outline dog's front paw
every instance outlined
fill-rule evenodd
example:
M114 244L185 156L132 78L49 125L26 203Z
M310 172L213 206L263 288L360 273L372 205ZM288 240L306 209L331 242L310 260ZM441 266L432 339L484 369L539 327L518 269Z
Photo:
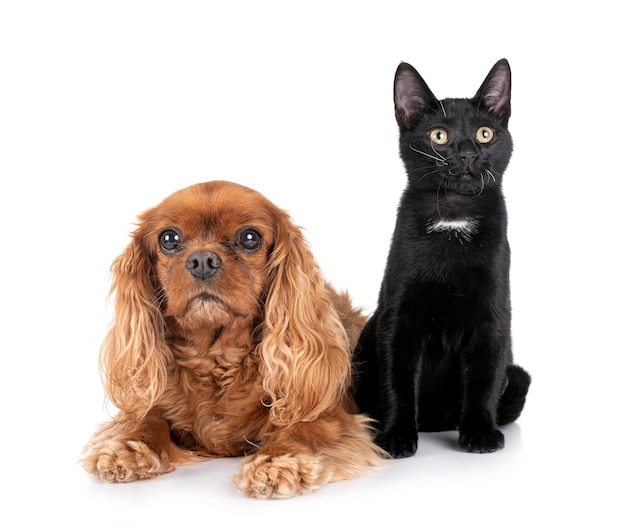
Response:
M129 441L125 443L114 441L107 441L102 444L92 447L89 453L82 459L82 463L87 471L98 476L103 480L109 482L129 482L144 479L149 479L174 470L174 466L169 463L165 452L161 458L142 441Z
M498 429L494 430L487 430L461 431L459 439L459 445L463 451L475 453L489 453L494 452L503 448L505 443L504 436Z
M235 477L235 484L249 496L259 498L285 498L308 493L324 484L329 480L331 475L318 457L308 454L287 454L273 457L263 454L255 454L244 462L241 474Z
M388 453L393 458L400 458L411 457L416 453L418 445L418 436L416 430L406 430L393 429L379 433L376 439L376 443Z

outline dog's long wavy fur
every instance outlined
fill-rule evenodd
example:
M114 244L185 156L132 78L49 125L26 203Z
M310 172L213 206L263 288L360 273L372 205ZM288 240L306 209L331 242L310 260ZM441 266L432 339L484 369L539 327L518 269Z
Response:
M81 462L86 470L106 481L121 482L148 479L173 470L177 466L216 456L246 456L235 484L248 495L258 497L287 497L306 493L328 482L356 477L381 464L386 454L373 443L368 419L356 413L350 397L351 354L365 319L346 294L337 292L326 283L300 229L294 225L288 215L256 191L226 181L203 183L178 191L139 217L139 223L126 250L112 264L114 308L113 322L100 351L100 367L106 395L120 411L97 431L86 446ZM217 271L213 277L198 279L187 270L189 259L206 252L217 256ZM159 248L159 235L165 230L174 228L183 242L170 253ZM252 229L261 239L259 246L247 251L236 238L243 228Z

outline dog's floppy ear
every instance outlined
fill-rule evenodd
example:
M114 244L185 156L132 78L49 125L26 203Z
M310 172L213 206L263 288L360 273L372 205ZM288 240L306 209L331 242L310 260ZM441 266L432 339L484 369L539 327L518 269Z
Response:
M270 415L275 424L286 425L299 421L311 421L336 404L343 397L349 381L351 363L346 333L332 304L319 268L299 228L292 224L288 216L284 214L277 223L277 237L269 261L269 286L265 303L263 334L259 349L262 360L265 390L271 399Z
M111 268L113 281L110 294L114 297L114 312L112 324L100 350L100 369L107 395L112 402L120 409L141 418L147 413L164 390L166 381L168 349L165 342L165 323L158 306L156 280L153 262L148 250L143 241L142 231L140 227L133 235L132 240L121 255L114 260Z

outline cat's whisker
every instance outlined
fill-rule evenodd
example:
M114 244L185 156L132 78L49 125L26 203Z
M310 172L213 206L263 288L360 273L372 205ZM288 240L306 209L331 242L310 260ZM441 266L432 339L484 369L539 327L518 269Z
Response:
M429 175L435 174L439 172L438 170L435 170L428 172L422 175L419 179L420 180L424 179L426 177L431 176Z
M423 174L416 180L418 182L423 180L423 179L428 177L434 174L438 173L438 170L433 170L433 171ZM410 176L415 172L419 172L419 170L415 170L415 171L408 172L409 177Z
M442 101L438 101L440 102L440 105L442 109L444 116L447 117L447 114Z
M496 182L496 179L492 172L488 169L486 169L486 173L491 177L494 183Z
M428 153L422 151L415 148L410 144L409 143L409 148L415 152L421 154L438 162L443 164L439 166L447 165L446 160L446 158L445 158L439 154L437 155L439 156L434 156Z
M432 142L430 143L431 149L441 160L444 164L445 165L448 158L445 158L440 152L436 151L436 150L433 143Z
M478 196L480 196L484 190L485 186L485 179L483 174L481 171L480 175L481 179L481 188L477 195Z
M408 175L414 175L412 174L417 173L421 174L418 180L419 181L433 174L439 173L439 169L435 169L425 173L422 173L422 170L427 167L417 167L413 170L407 171ZM431 165L427 165L428 167L433 166Z
M436 200L436 202L437 214L440 219L442 217L439 205L439 198L441 187L445 180L444 178L441 178L437 189Z

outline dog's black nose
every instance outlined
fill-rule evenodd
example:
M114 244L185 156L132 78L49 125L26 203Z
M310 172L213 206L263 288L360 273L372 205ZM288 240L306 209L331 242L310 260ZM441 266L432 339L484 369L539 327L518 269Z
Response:
M186 261L186 267L192 276L198 279L203 280L213 277L222 266L222 260L217 254L211 251L193 252Z

